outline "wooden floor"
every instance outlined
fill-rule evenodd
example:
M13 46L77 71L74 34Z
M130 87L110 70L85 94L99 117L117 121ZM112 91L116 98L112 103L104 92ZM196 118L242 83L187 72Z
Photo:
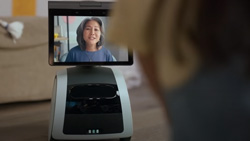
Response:
M0 105L0 141L46 141L48 138L48 129L50 113L50 101L31 102L21 103L8 104L4 104ZM164 119L162 111L163 109L161 108L150 90L147 85L142 86L144 87L140 87L129 90L133 115L134 132L131 141L167 141L168 135L167 125Z

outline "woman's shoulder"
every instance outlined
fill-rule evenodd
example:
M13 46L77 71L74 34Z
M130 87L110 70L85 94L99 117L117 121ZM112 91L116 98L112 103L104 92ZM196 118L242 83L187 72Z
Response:
M70 49L70 53L71 52L81 51L80 47L78 45Z
M105 53L110 53L110 52L107 48L106 49L103 45L102 48L99 50Z

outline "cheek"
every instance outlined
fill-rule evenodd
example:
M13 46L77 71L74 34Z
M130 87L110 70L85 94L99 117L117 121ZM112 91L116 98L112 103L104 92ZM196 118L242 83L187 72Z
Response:
M83 38L85 39L87 36L88 34L85 30L83 33Z
M99 40L101 36L101 33L98 33L97 35Z

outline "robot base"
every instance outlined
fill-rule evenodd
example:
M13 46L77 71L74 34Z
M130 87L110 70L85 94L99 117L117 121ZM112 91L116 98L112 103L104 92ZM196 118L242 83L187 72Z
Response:
M127 137L127 138L120 138L120 141L130 141L131 140L131 137ZM56 140L52 138L50 139L50 141L59 141L59 140ZM74 141L74 140L70 140L70 141ZM61 139L60 141L62 141ZM77 141L79 141L78 139ZM76 141L76 140L75 141Z
M86 140L120 139L120 141L130 141L133 131L132 115L129 97L125 81L120 71L115 69L100 67L76 67L70 68L58 72L54 82L53 94L51 106L51 116L49 130L49 141Z

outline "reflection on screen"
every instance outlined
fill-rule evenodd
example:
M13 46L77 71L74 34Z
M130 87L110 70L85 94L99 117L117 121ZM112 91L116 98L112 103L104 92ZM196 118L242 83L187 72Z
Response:
M102 16L95 17L83 16L54 16L54 62L126 62L129 60L128 55L128 50L125 48L117 47L105 41L105 33L108 22L108 17Z

